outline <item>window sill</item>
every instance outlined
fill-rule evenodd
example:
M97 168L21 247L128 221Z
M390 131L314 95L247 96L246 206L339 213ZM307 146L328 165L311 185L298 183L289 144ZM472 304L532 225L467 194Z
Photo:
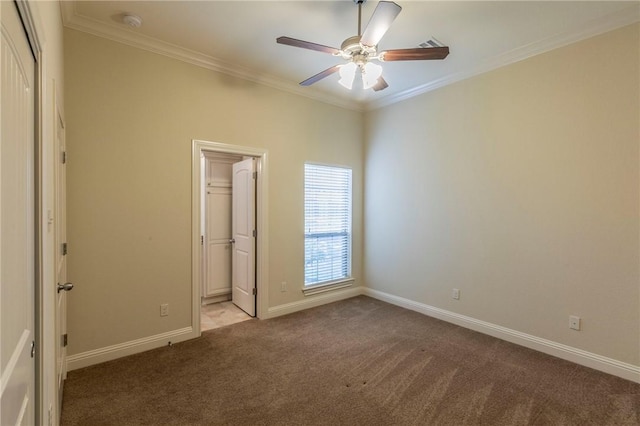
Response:
M352 286L354 282L354 278L346 278L341 280L318 284L309 286L301 289L305 296L308 296L329 291L335 290Z

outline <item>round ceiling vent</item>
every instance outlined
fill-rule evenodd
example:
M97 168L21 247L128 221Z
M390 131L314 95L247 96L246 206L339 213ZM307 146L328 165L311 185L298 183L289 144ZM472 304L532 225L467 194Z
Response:
M142 18L136 15L132 14L125 14L123 17L123 23L133 28L137 28L141 26L142 24Z

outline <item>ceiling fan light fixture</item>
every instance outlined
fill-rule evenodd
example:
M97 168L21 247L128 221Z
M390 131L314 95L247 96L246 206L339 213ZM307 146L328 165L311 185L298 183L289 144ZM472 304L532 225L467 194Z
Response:
M363 88L366 89L372 88L373 86L377 84L378 80L382 74L382 68L381 66L371 62L367 62L362 69L362 74Z
M341 66L339 72L340 77L339 83L346 88L350 90L352 89L353 83L355 76L357 66L354 62L350 62Z
M395 49L378 52L378 44L402 9L398 4L388 0L380 0L363 32L361 25L361 5L367 0L351 0L358 5L358 35L350 37L343 41L341 49L283 36L277 38L276 43L327 53L343 59L348 62L343 65L335 65L299 83L302 86L309 86L337 72L340 76L339 83L351 91L355 82L357 89L372 89L377 92L390 86L382 76L382 66L369 62L373 60L382 62L393 61L442 60L448 56L449 48L433 38L421 44L419 48ZM356 81L354 76L359 69L361 78Z

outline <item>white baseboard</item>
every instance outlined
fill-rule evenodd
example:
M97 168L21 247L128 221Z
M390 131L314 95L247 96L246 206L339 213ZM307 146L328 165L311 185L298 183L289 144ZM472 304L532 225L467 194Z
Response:
M67 370L69 371L97 364L164 346L170 343L176 343L199 337L192 327L185 328L140 339L72 355L67 357ZM332 291L309 297L301 301L280 305L268 309L267 318L271 318L345 299L357 296L363 293L362 287L351 287L351 288Z
M351 287L346 289L334 290L308 297L302 300L272 307L268 309L267 318L272 318L311 308L349 298L363 294L363 287Z
M479 332L563 359L635 382L640 383L640 367L562 344L497 325L435 307L369 288L363 288L363 294L374 298L383 301Z
M191 326L184 328L131 341L111 346L76 354L67 357L67 369L69 371L112 360L126 356L175 343L184 341L198 337Z
M298 301L269 308L267 318L272 318L357 296L362 294L411 310L507 341L635 382L640 383L640 367L528 334L428 305L373 289L362 287L353 287L346 289L332 291ZM177 343L198 337L191 326L181 329L69 356L67 360L68 371L81 368L164 346L170 342Z

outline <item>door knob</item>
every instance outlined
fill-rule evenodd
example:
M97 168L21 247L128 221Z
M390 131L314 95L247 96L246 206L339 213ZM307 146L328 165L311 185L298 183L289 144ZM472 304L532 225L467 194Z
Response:
M235 239L232 238L228 240L230 242L228 243L234 244L235 243Z
M58 293L61 291L68 291L72 290L74 286L72 283L68 282L64 284L57 284L57 291Z

